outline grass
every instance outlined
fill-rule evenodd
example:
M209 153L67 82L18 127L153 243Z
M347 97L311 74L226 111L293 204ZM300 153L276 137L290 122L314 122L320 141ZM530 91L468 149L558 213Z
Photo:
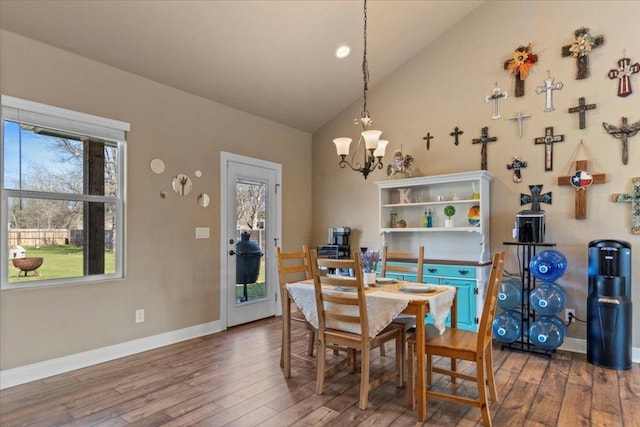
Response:
M56 245L52 246L42 246L38 248L26 246L25 249L28 257L43 257L43 263L37 270L40 276L36 276L34 272L28 272L26 278L22 272L18 278L16 276L18 272L9 260L9 275L8 279L9 283L15 283L64 278L79 277L83 277L83 247L74 245ZM111 274L115 272L115 253L108 251L105 255L105 274Z

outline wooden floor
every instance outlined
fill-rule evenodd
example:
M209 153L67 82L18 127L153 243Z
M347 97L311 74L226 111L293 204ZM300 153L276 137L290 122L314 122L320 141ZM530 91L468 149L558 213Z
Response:
M292 378L286 381L279 366L280 319L268 319L219 333L0 391L0 425L4 427L21 425L36 426L72 425L77 426L163 425L244 426L370 425L381 426L400 426L417 425L414 412L406 409L405 390L396 388L392 380L370 393L369 410L358 410L359 375L340 371L328 380L324 395L315 395L315 371L302 361L294 361ZM600 368L587 363L584 355L558 351L552 360L527 354L501 350L495 346L495 369L500 402L490 405L494 426L640 426L640 365L634 364L632 370L617 371ZM450 403L429 401L427 425L440 426L481 426L480 410ZM392 346L388 346L386 358L373 351L374 372L393 363ZM457 386L460 393L475 394L475 386L463 382ZM296 331L294 337L295 349L304 352L305 342ZM446 378L436 375L436 388L446 388ZM461 365L468 370L472 365Z

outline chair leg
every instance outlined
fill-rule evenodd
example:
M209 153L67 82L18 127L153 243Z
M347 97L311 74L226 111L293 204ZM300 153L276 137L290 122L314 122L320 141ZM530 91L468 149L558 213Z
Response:
M433 365L433 361L432 356L431 354L427 354L426 359L427 357L426 364L426 383L428 386L432 386L433 382L433 371L432 373Z
M492 357L492 346L493 345L489 344L486 351L486 369L487 383L491 399L494 402L498 402L497 390L495 384L493 364Z
M315 341L315 331L311 330L310 332L309 330L309 337L308 350L307 352L308 356L312 357L314 353Z
M325 372L326 350L324 339L323 337L319 337L317 347L317 370L316 389L316 393L320 395L323 393Z
M385 343L382 343L379 348L380 354L381 357L385 357L386 355Z
M361 354L361 368L360 389L360 393L359 408L363 410L367 409L368 403L369 380L370 366L370 352L371 350L369 346L365 345L362 349Z
M491 420L489 412L489 408L488 404L486 388L486 379L485 375L486 371L484 356L480 354L480 357L476 359L477 381L478 391L478 398L482 415L483 421L484 426L491 427Z
M414 353L415 345L411 343L408 344L407 365L407 393L408 405L409 409L414 410L415 408L415 390L414 386L415 382L414 365Z
M450 363L450 369L452 372L456 372L457 370L457 359L453 358L451 358ZM453 376L451 376L451 383L453 384L457 384L457 378Z
M404 345L405 337L403 332L396 339L396 360L397 382L396 380L397 387L402 387L404 384Z

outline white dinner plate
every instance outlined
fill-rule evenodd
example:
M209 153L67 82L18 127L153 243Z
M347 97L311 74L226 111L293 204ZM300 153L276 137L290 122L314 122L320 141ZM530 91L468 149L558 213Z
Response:
M354 287L339 286L335 286L333 290L335 291L342 292L356 292L356 288Z
M393 278L380 277L376 278L376 283L379 284L391 284L396 282L397 281Z
M400 291L414 293L432 293L437 291L437 289L433 287L425 285L418 285L406 284L408 285L403 285L398 288Z

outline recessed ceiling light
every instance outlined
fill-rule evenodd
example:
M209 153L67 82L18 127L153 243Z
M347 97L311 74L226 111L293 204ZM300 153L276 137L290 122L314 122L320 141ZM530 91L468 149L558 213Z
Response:
M340 59L346 58L350 53L351 52L351 48L347 45L343 45L336 49L335 56Z

